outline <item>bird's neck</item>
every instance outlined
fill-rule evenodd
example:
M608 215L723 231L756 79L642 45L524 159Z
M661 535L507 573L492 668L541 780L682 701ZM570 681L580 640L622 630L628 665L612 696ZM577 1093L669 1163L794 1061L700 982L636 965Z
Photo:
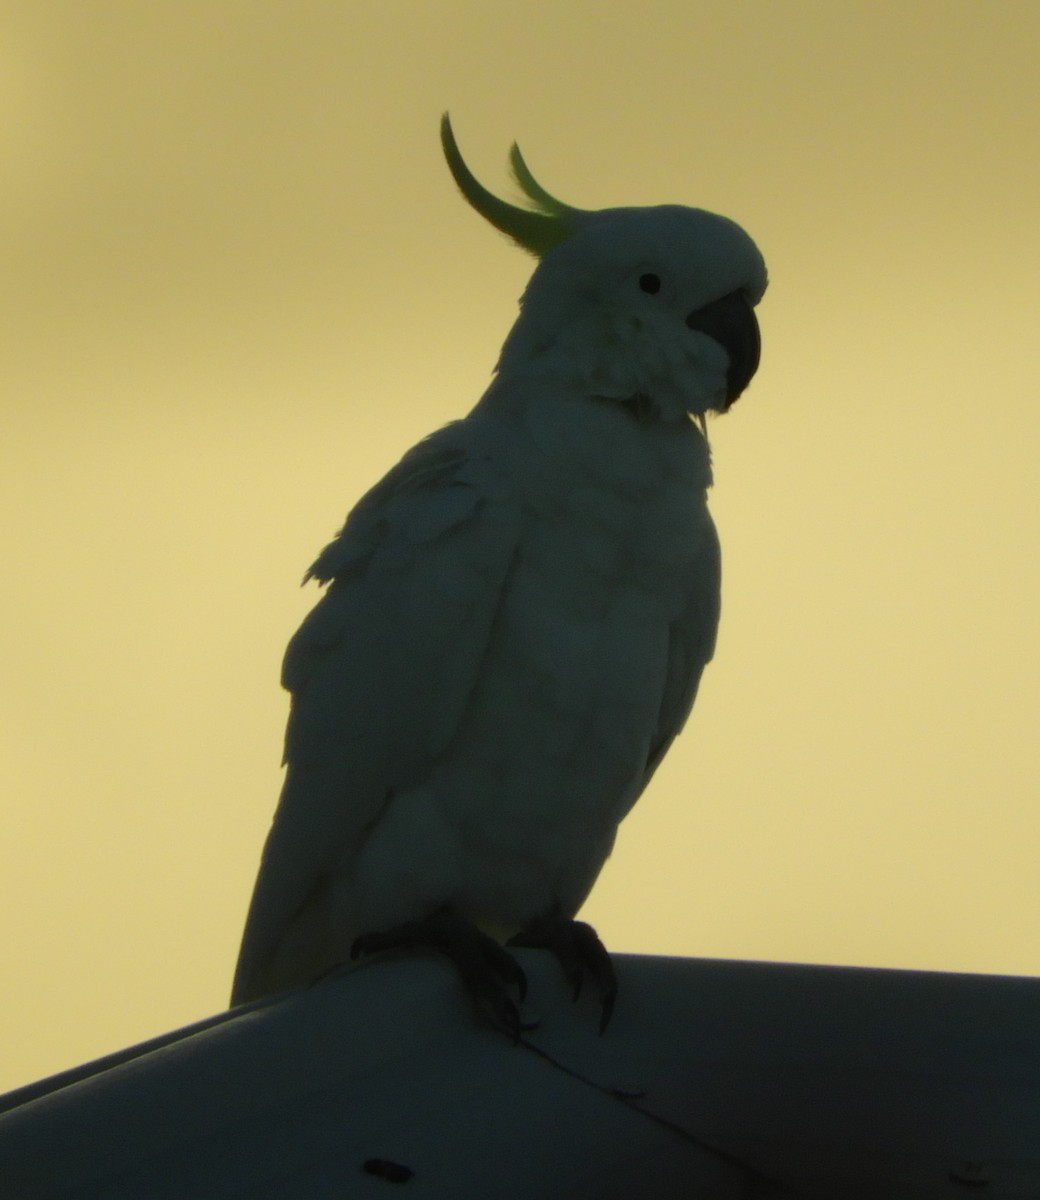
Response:
M682 488L703 491L711 485L710 456L706 437L688 414L664 415L649 396L618 397L598 395L545 380L501 375L495 379L470 416L496 429L496 440L508 442L517 457L532 465L539 461L549 469L607 480L642 491L670 481Z

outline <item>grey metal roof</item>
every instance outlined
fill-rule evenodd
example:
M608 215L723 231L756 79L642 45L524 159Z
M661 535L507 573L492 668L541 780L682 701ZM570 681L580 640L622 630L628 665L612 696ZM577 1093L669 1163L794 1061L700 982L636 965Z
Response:
M240 1009L0 1098L0 1196L18 1198L239 1198L315 1200L334 1197L485 1198L797 1197L857 1200L979 1196L989 1200L1040 1197L1040 980L1034 979L615 955L622 990L611 1027L598 1037L594 999L570 1002L555 964L540 952L520 952L540 1024L517 1044L479 1023L448 964L424 957L373 962L304 991Z

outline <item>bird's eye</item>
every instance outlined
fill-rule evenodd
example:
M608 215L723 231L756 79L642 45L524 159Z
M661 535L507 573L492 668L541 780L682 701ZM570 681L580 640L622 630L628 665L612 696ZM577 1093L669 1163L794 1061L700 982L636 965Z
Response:
M658 275L653 273L644 273L639 278L639 285L642 291L649 294L656 294L660 289L661 285L661 281Z

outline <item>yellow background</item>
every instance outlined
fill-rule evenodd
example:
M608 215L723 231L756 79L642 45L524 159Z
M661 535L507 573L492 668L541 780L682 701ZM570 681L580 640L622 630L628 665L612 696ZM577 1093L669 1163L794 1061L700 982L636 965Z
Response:
M1037 321L1040 6L1034 3L528 2L29 0L0 10L0 563L0 815L0 1088L19 1083L217 1011L225 1002L246 903L277 789L285 700L276 682L283 645L317 594L297 580L361 492L424 432L466 411L482 392L531 265L460 201L439 155L437 120L446 107L476 174L507 195L505 152L515 136L544 185L577 206L684 202L723 211L748 227L770 262L762 372L732 413L712 426L726 583L720 645L687 732L631 818L585 912L614 950L1040 973L1038 766L1040 355Z

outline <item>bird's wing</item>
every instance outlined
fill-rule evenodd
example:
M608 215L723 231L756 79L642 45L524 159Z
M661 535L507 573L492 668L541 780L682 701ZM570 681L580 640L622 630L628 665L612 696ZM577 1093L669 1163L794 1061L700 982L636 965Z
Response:
M338 538L324 550L309 574L330 587L291 641L284 662L283 683L293 695L285 746L286 781L264 852L243 939L233 993L233 1003L305 980L309 952L285 947L310 940L313 957L328 953L327 933L301 933L300 925L315 924L329 882L376 822L390 795L422 777L450 741L476 683L517 543L519 522L517 505L494 489L497 475L474 444L470 421L450 425L419 444L355 507ZM286 957L302 960L293 968Z
M644 783L645 787L687 719L694 703L703 669L713 656L720 612L721 555L716 529L705 506L701 545L693 560L693 571L688 601L681 615L671 626L666 677L655 734L648 757Z

